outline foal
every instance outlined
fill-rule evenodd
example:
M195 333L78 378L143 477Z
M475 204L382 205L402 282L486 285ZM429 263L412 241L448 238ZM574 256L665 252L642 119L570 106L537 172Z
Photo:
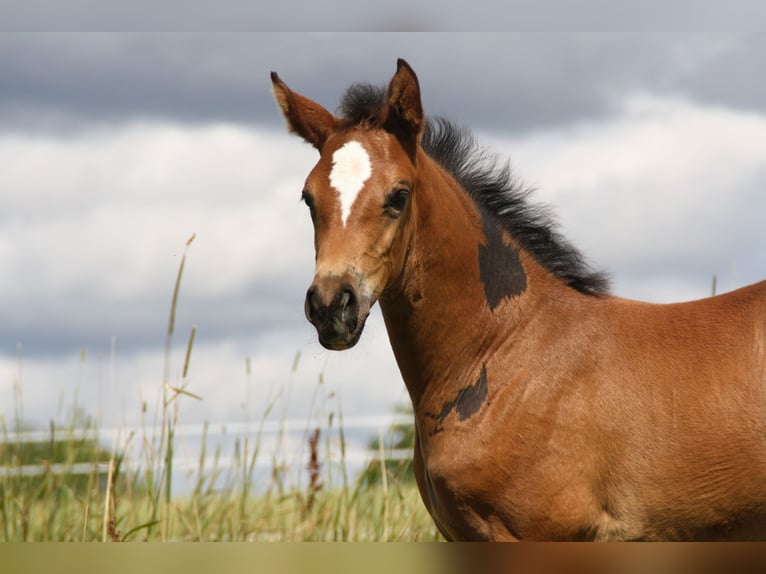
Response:
M637 540L762 538L766 531L766 282L702 301L659 306L610 296L603 276L592 271L505 171L486 159L468 134L446 122L425 121L418 79L402 59L387 89L353 86L343 100L339 117L293 91L272 72L274 94L291 130L316 147L321 157L307 179L302 193L315 227L316 273L305 300L306 314L325 348L341 350L357 343L371 306L379 300L395 357L413 404L417 436L413 463L420 493L439 530L450 540Z

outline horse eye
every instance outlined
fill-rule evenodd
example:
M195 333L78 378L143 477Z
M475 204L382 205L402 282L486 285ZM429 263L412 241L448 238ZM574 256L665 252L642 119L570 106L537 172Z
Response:
M311 209L315 208L314 207L314 199L312 195L306 190L305 189L302 193L301 200Z
M390 194L387 198L384 206L386 210L398 216L405 208L410 195L410 191L406 189L398 189Z
M316 223L316 216L315 201L313 196L306 189L302 193L301 199L306 205L309 209L312 222Z

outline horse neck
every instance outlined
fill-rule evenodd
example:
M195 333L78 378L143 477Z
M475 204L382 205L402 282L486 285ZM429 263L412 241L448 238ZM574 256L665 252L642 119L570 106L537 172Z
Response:
M409 250L399 279L388 288L381 300L381 306L394 353L415 410L432 410L454 396L455 392L474 382L497 346L511 337L528 303L507 304L510 297L501 297L502 304L493 295L494 287L487 285L487 272L482 270L482 248L486 249L493 232L503 238L503 232L482 216L478 207L451 177L422 152L418 158L419 177L412 204ZM549 281L530 256L512 249L523 280ZM501 256L495 264L509 264Z

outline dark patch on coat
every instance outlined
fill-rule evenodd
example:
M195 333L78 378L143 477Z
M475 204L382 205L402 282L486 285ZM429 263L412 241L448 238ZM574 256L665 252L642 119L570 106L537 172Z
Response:
M486 246L479 245L478 253L480 276L489 308L493 312L504 298L511 298L524 292L527 287L527 277L519 257L519 250L504 244L502 229L489 217L483 214L482 219L483 227L486 240Z
M479 378L476 383L459 390L455 398L451 401L445 402L439 414L428 413L428 416L435 421L435 428L431 431L431 435L436 434L444 430L443 424L445 420L453 411L457 414L458 420L462 422L468 419L478 412L487 399L488 392L487 387L487 376L486 365L483 365Z

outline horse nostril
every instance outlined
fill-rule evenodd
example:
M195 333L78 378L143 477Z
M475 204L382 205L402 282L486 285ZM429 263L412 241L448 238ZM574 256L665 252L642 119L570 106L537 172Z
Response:
M313 317L316 313L320 305L319 297L317 288L313 286L308 289L306 296L306 313L309 318Z
M354 289L349 285L344 285L341 289L338 298L338 305L341 310L355 309L357 305L357 298Z
M342 284L335 289L331 302L323 297L320 286L312 285L306 293L305 306L305 313L308 320L313 324L327 324L333 322L344 322L356 319L359 309L359 298L355 289L349 284Z
M339 301L339 308L345 309L352 298L353 294L349 290L345 289L340 292Z

